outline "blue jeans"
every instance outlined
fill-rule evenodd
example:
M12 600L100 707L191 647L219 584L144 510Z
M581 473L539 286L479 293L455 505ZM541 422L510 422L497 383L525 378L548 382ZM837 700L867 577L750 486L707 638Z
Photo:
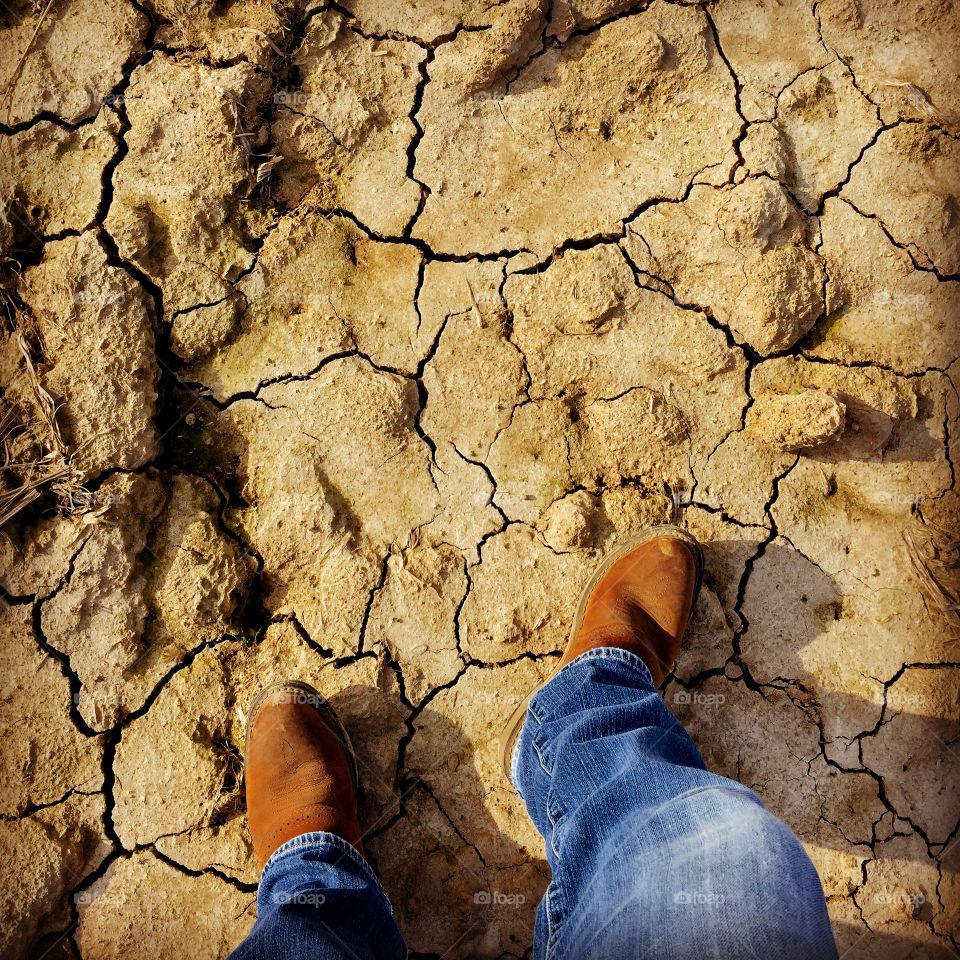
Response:
M586 652L564 668L533 696L514 756L512 777L543 840L553 877L537 910L534 955L539 960L688 960L758 958L825 960L837 957L819 878L798 840L745 786L708 772L693 742L666 707L641 659L623 649L601 648ZM246 941L231 956L233 960L357 960L399 960L407 955L387 898L371 869L349 844L328 833L311 833L293 839L275 852L265 867L258 892L258 920Z

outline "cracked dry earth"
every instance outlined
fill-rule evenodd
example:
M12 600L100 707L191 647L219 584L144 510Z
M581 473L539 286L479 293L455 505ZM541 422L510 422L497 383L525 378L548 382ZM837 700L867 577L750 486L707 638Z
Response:
M666 697L716 771L747 783L801 836L822 876L843 957L944 958L960 954L960 754L956 555L960 270L960 108L957 97L960 7L936 0L725 0L699 3L610 0L342 0L339 5L297 0L11 0L0 15L0 239L8 313L0 346L9 461L61 458L67 473L6 524L0 544L3 886L0 955L13 958L224 957L253 923L256 874L242 801L244 711L263 682L294 676L318 685L344 717L361 754L366 842L415 957L528 957L534 906L548 879L540 842L496 765L495 736L516 700L556 662L580 588L601 554L628 533L675 516L706 543L707 579ZM513 895L509 905L480 903L482 891Z

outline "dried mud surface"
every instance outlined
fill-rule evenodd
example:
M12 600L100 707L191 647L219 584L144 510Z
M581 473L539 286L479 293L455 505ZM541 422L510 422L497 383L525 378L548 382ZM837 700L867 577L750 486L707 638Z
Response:
M365 839L415 957L529 957L533 910L548 878L540 841L497 766L495 736L515 703L553 668L581 587L604 550L641 527L677 518L706 543L706 582L666 697L716 771L748 783L802 838L821 873L844 958L949 958L960 952L960 663L956 565L960 271L960 7L926 0L506 1L252 0L201 5L181 0L16 0L0 14L0 264L3 270L2 407L25 431L7 434L8 459L65 453L74 491L48 491L4 526L0 540L0 712L3 728L0 848L5 869L0 954L12 958L224 957L253 923L256 875L242 802L245 710L263 682L300 676L332 698L360 751Z

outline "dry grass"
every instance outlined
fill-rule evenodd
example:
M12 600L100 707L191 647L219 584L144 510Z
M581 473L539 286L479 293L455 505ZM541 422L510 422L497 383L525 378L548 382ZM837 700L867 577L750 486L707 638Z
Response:
M0 317L0 326L14 327L17 310L17 301L15 293L21 278L21 264L13 258L0 254L0 309L3 313ZM5 199L0 199L0 223L6 222L9 217L9 211L12 205L10 201Z
M2 462L0 468L3 487L0 493L0 528L36 500L45 487L65 477L69 471L62 457L54 453L45 454L28 462L18 461L11 451L11 442L25 430L17 419L12 408L6 407L0 414L0 445L2 449Z
M89 506L90 494L82 485L81 476L72 463L73 456L63 439L57 417L58 409L54 400L41 382L24 329L26 318L20 313L20 326L13 329L9 334L15 341L22 360L21 373L27 380L33 400L33 410L27 413L6 400L0 413L0 528L33 503L48 489L53 493L60 509L73 513Z
M924 91L912 83L894 80L882 82L883 86L899 89L905 102L911 105L924 116L932 120L939 121L939 117L935 108Z
M260 184L267 180L269 180L276 165L284 159L282 155L276 154L267 154L261 155L257 154L258 157L262 156L266 158L260 164L257 169L256 176L256 183Z
M960 542L953 531L933 524L925 524L925 536L913 530L904 531L903 536L911 562L919 578L922 593L930 609L939 611L951 626L956 636L960 639Z

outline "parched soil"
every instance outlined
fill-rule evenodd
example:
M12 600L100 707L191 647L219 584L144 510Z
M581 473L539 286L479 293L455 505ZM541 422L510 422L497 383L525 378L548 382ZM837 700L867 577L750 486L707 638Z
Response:
M707 574L683 654L663 693L715 771L746 782L800 835L822 875L843 958L951 958L960 950L960 643L956 543L960 328L960 6L940 0L420 0L222 0L11 0L0 13L0 431L4 449L0 550L0 861L4 866L0 955L11 958L223 958L253 923L257 874L244 816L242 764L245 710L265 681L296 676L319 686L342 714L361 755L365 842L417 957L529 957L533 910L548 878L540 840L497 765L496 735L515 702L556 663L580 589L602 553L634 530L676 518L705 542Z

